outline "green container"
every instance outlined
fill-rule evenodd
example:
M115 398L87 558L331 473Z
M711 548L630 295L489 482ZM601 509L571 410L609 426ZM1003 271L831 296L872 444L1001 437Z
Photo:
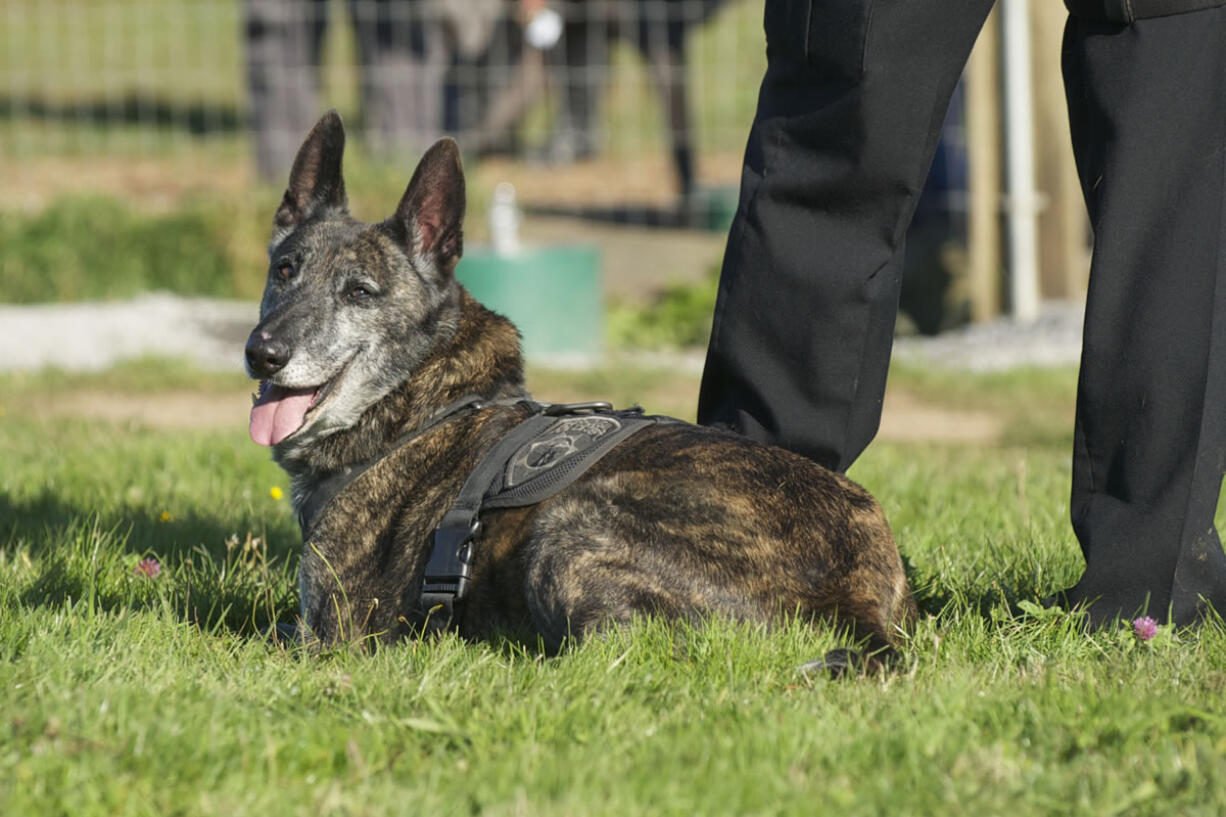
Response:
M691 223L698 228L719 233L727 233L735 216L739 197L739 188L702 188L693 192L687 202L691 215Z
M498 255L483 247L468 249L457 267L457 278L477 300L513 321L522 333L525 357L533 361L585 363L599 357L603 349L603 311L600 258L597 247L586 244L542 247L525 247L516 255Z

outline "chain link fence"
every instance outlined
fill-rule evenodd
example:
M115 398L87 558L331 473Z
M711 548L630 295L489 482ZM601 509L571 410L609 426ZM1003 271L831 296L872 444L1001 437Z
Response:
M711 171L723 181L735 177L765 63L759 0L332 0L6 0L0 13L0 153L9 160L51 156L210 156L248 162L261 179L279 183L300 140L321 111L336 106L346 118L354 143L372 157L403 158L445 132L456 136L469 156L561 168L595 162L600 167L600 197L611 201L653 188L671 194L693 191Z

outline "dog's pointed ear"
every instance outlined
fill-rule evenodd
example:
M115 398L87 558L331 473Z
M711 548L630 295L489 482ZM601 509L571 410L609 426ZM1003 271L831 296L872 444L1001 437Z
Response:
M336 110L330 110L321 117L301 146L294 162L285 194L274 218L274 234L285 234L326 207L342 213L347 212L347 201L342 172L342 164L345 136L342 120Z
M444 138L434 144L422 158L393 216L385 223L410 258L421 271L433 270L444 279L453 272L463 250L462 229L466 206L465 182L458 147L454 139Z

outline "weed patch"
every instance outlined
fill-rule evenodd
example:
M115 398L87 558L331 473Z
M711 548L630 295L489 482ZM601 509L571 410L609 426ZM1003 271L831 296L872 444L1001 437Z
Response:
M718 285L718 268L713 268L704 280L696 283L678 283L665 288L649 304L612 303L608 310L606 331L611 348L643 349L705 347L710 335Z
M188 205L167 214L141 214L114 200L102 198L72 198L60 200L37 214L7 213L0 217L0 302L25 303L122 298L150 290L166 290L178 293L230 297L249 293L250 287L239 287L233 276L234 263L228 252L227 227L221 208L201 203Z

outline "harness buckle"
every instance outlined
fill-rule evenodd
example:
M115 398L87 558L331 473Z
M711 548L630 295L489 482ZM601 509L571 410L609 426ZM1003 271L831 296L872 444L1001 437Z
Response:
M610 402L602 401L583 402L547 405L542 413L546 416L556 416L569 414L602 411L613 411L613 406Z
M427 563L422 587L423 593L451 595L457 602L465 595L471 578L474 550L471 543L480 534L482 527L480 520L474 519L467 528L444 522L432 533L432 546Z

